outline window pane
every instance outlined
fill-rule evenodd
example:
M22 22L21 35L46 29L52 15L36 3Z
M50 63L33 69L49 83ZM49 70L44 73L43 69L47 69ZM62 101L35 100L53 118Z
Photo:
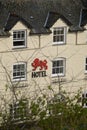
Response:
M16 73L13 73L13 77L16 76Z
M57 61L57 66L61 65L60 64L60 61Z
M60 36L57 36L57 40L59 43L60 39Z
M15 66L14 64L13 69L16 69L16 65Z
M64 67L60 68L60 73L63 73L63 68Z
M59 74L59 68L56 68L56 73Z
M84 98L84 94L82 94L83 99Z
M85 70L87 70L87 64L85 67Z
M21 72L20 74L23 78L25 76L25 72Z
M18 37L16 37L20 39L20 32L18 32Z
M87 92L86 94L86 99L87 97Z
M57 30L57 34L60 34L60 30Z
M53 34L56 35L56 30L55 31L54 29Z
M56 67L57 65L56 61L53 61L53 67Z
M54 43L55 42L57 41L57 37L55 35L53 38Z
M17 76L21 76L20 71L19 69L19 72L16 73Z
M62 27L61 32L61 34L64 34L64 29Z
M15 41L14 43L13 41L13 46L21 46L25 45L25 41Z
M16 38L16 34L14 32L13 38Z
M55 69L52 69L52 74L55 74L56 73Z
M23 30L22 32L22 35L21 35L23 39L25 36L25 34Z
M86 65L87 63L87 57L86 59Z
M59 66L63 66L63 60L60 60L59 62Z
M64 41L64 36L60 36L60 41Z
M20 64L20 69L23 70L24 70L25 66L24 68L24 64L22 64L21 66Z

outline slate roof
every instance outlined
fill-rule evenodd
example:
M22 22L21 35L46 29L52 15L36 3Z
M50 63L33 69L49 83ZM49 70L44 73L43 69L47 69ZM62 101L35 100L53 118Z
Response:
M58 13L54 12L49 12L47 15L46 20L44 26L44 27L49 28L60 18L67 24L70 25L72 25L72 23L62 15Z
M81 0L85 8L86 6L87 8L87 0Z
M4 30L7 31L11 30L12 27L19 21L20 21L26 25L27 27L31 29L33 27L28 23L30 22L28 22L23 18L15 14L9 14L6 24L4 27Z
M10 0L0 0L1 1L0 8L0 12L3 12L1 13L0 14L0 29L5 30L3 31L8 31L20 20L26 24L31 30L30 34L45 34L50 33L50 27L55 23L57 19L61 17L70 27L70 31L80 31L84 30L82 26L84 26L87 22L87 17L86 19L87 14L87 10L83 11L84 7L84 3L81 1L85 1L83 0L26 0L22 2L19 4L14 0L14 1L10 1L10 3L7 2ZM17 14L14 16L12 16L12 14ZM83 17L84 12L85 12L85 16ZM85 4L85 9L86 7L86 2Z

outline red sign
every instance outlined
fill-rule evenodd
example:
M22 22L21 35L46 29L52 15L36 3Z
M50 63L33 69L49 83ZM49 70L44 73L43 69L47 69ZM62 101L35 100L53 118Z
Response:
M47 64L47 60L42 60L44 61L37 59L39 58L36 58L31 65L32 65L33 69L34 72L38 67L39 69L40 70L47 70L48 68Z

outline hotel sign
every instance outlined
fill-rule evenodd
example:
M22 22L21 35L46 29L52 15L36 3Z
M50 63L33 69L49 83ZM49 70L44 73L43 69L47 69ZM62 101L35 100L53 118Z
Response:
M43 60L43 61L37 58L36 58L31 65L32 65L33 69L32 70L32 78L42 77L46 77L47 76L46 71L48 68L47 64L47 60ZM39 71L37 71L38 68Z

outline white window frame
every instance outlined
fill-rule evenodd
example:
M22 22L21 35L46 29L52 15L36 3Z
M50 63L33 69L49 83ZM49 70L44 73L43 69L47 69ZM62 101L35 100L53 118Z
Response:
M13 74L12 72L13 76L13 81L17 81L26 80L27 70L27 66L26 62L19 62L14 64L13 65ZM18 73L14 71L14 66L18 66L19 65L24 65L25 66L25 70L24 73L25 73L24 77L21 77L21 74L20 77L18 76L14 76L14 73ZM21 72L20 70L19 72ZM19 77L19 78L18 79L18 77Z
M61 45L66 43L66 33L67 27L63 26L65 27L54 27L53 30L53 45L57 45L55 44ZM54 36L58 37L56 36L60 36L58 35L63 36L64 36L63 41L54 41ZM64 34L56 34L54 35L54 30L59 30L60 29L64 29Z
M25 48L26 47L27 35L27 30L13 30L13 49L20 48ZM21 42L20 41L24 42L24 45L20 45L14 46L14 42L19 42L17 41ZM20 32L20 38L18 38L18 32ZM24 32L24 37L22 37L22 32ZM14 32L16 34L16 38L14 38Z
M14 104L10 105L10 109L11 113L10 112L12 120L21 120L22 118L21 116L23 115L23 120L27 119L28 105L28 101L26 100L22 100L23 103L25 103L25 106L22 106L20 103L20 101L15 102ZM22 110L22 114L19 110L19 113L17 113L18 109L20 110L21 108ZM16 116L15 113L17 114L19 114L17 118L14 116ZM25 110L26 112L26 116L25 113L23 113Z
M82 104L83 108L87 108L87 92L84 92L82 95Z
M57 73L53 74L53 72L52 73L52 77L59 76L65 76L65 71L66 63L66 59L64 58L56 58L58 59L54 59L52 62L52 71L53 71L53 62L57 61L61 61L62 59L63 63L63 66L58 66L54 67L54 69L61 68L59 67L63 68L63 73Z

